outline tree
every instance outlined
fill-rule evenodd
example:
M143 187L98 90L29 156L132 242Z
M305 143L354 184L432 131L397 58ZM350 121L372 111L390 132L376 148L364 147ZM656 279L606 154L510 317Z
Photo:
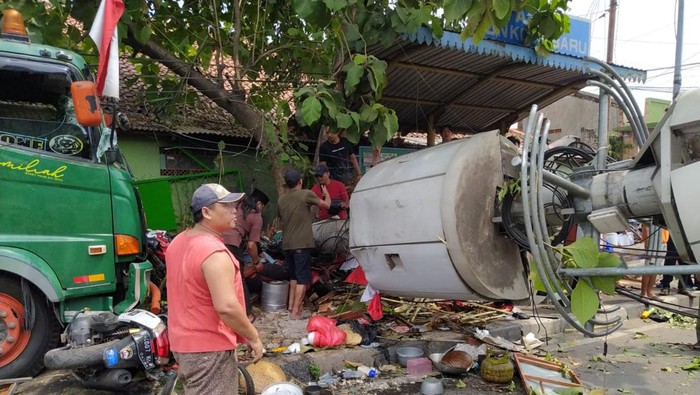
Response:
M386 64L367 53L368 47L378 44L391 45L402 33L409 33L422 26L431 28L434 35L441 36L444 28L462 31L462 38L473 37L475 41L481 40L490 28L500 29L509 21L512 12L524 10L531 14L526 38L543 55L554 49L553 41L568 30L569 20L564 14L569 0L376 0L255 0L251 1L195 0L170 1L158 0L125 0L126 10L120 22L120 37L124 50L131 53L152 100L156 102L186 100L187 95L181 94L188 86L213 100L246 128L273 160L279 181L279 169L288 161L303 165L302 156L295 152L288 138L286 120L293 112L284 93L295 89L297 121L317 132L323 124L329 126L333 133L343 128L354 141L366 130L375 146L391 139L398 126L396 114L378 102L386 82ZM83 53L95 53L95 47L86 36L94 16L98 0L52 0L36 1L10 0L3 3L0 8L18 8L23 12L34 41L77 50ZM153 78L159 71L153 62L159 62L173 72L178 78ZM164 84L178 89L160 89Z

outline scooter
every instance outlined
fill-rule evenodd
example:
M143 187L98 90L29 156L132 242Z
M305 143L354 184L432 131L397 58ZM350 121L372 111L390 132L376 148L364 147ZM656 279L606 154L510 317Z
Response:
M163 367L170 362L171 355L165 322L159 316L144 310L136 309L119 315L109 312L79 311L73 318L64 331L61 339L68 345L48 351L44 357L45 366L49 369L70 369L86 388L106 390L128 390L129 386L137 381L135 377L142 371L147 379L162 380L167 379Z

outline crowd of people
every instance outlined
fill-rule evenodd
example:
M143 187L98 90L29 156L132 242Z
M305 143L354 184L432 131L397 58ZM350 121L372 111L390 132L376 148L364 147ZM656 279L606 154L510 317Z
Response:
M191 209L195 225L174 237L166 252L168 300L170 314L169 329L172 350L179 365L179 372L187 393L223 394L237 392L237 360L235 351L238 344L246 342L255 362L262 357L263 349L259 334L253 324L255 320L252 307L254 293L260 293L262 287L261 274L269 265L263 265L259 245L263 235L263 211L271 200L263 191L256 189L249 194L229 192L223 185L205 184L198 188L192 196ZM283 234L281 244L289 280L288 314L290 319L303 319L303 301L312 280L312 253L315 246L312 224L317 220L348 219L349 190L362 176L352 143L337 134L328 134L326 141L319 148L319 161L314 169L315 183L311 189L304 189L304 176L298 169L288 168L283 176L287 191L276 201Z

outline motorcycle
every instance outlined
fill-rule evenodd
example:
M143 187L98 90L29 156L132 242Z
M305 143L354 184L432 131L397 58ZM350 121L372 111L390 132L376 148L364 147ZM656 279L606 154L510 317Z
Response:
M96 312L82 310L76 314L66 328L61 338L67 344L63 347L51 350L44 355L45 366L49 369L72 369L74 374L86 388L94 389L123 391L138 380L134 378L142 371L149 380L167 380L168 376L163 369L170 361L171 355L165 322L158 316L145 310L135 309L118 315L106 311Z

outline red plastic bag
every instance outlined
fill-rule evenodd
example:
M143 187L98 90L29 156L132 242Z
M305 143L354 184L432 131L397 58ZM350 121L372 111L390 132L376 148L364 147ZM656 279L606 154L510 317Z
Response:
M358 267L354 269L346 279L345 281L349 283L352 283L362 285L367 285L368 283L364 272L362 267L358 265Z
M378 291L373 297L368 305L368 311L372 319L376 321L381 319L383 316L383 307L381 303L381 297Z
M306 328L308 332L316 332L313 342L313 346L318 347L333 347L342 345L345 342L347 334L336 326L336 320L326 317L316 315L310 318Z

